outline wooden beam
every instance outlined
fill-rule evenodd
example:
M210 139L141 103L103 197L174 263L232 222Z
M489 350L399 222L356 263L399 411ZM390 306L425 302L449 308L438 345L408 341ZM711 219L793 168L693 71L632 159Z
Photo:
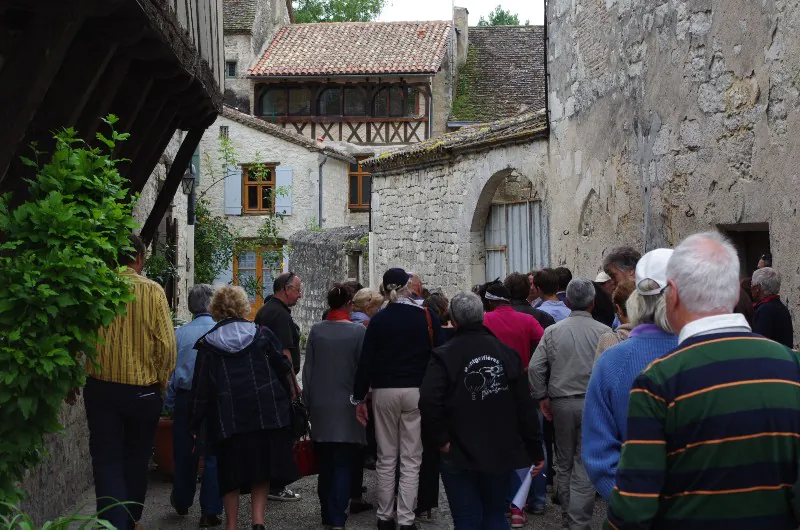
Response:
M146 245L149 245L157 228L166 212L181 184L181 180L206 129L211 124L207 121L204 125L190 130L184 139L177 153L166 179L165 183L156 200L155 204L142 229L140 234Z
M130 184L129 195L141 192L148 180L153 170L169 143L178 127L180 121L177 117L173 117L172 121L167 126L162 129L160 135L155 134L146 139L145 145L141 148L141 152L136 159L132 161L127 173Z
M0 189L10 163L15 156L19 144L25 135L31 120L58 72L65 55L81 26L83 19L78 17L62 17L42 16L35 19L14 53L0 71L0 101L5 102L0 107L0 122L3 126L0 130Z
M135 122L144 103L154 84L154 78L148 73L146 64L138 62L131 65L126 77L125 81L107 111L118 116L120 119L117 125L118 130L122 132L128 132Z
M77 129L80 137L87 141L93 140L101 122L100 118L105 117L109 112L110 107L125 80L131 64L130 59L118 54L104 73L102 77L96 85L77 122Z

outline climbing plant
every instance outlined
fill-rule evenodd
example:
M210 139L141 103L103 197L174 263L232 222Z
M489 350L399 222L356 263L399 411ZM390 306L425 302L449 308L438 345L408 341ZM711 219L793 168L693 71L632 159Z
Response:
M224 182L229 167L240 165L235 147L229 137L220 137L217 152L204 152L204 171L208 173L210 184L199 196L196 211L195 236L195 283L210 283L231 265L233 257L249 251L257 251L265 264L280 263L285 246L280 237L280 228L284 216L276 212L263 216L255 237L245 237L229 223L225 216L213 214L210 207L212 203L204 197L215 187ZM253 278L240 275L234 280L253 298L262 298L263 292L261 288L266 278ZM248 163L248 171L250 176L260 181L266 179L267 166L261 162ZM281 186L274 189L273 204L277 197L285 196L290 193L289 187ZM257 151L252 157L257 161L263 159Z
M70 128L56 132L53 153L41 153L33 149L33 156L21 160L36 173L28 182L28 198L12 210L8 193L0 197L0 326L3 332L0 336L0 500L14 503L22 496L17 484L27 470L36 465L45 453L43 436L61 430L58 415L67 393L85 383L85 358L94 358L100 328L108 325L133 297L129 287L119 272L118 251L130 250L128 235L136 226L131 214L135 199L127 198L127 182L116 169L121 161L111 158L116 144L129 136L113 130L118 118L110 114L104 121L111 132L107 135L97 132L100 148L91 148ZM43 164L38 160L46 154L49 161Z

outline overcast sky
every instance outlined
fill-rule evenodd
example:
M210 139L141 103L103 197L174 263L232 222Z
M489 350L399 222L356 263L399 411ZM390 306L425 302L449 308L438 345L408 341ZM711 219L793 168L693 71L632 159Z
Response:
M451 19L452 0L386 0L385 7L378 20L383 21L446 20ZM534 25L543 25L544 11L544 0L455 0L455 5L468 8L469 14L469 25L476 25L481 16L486 17L499 4L505 9L519 15L521 25L527 20Z

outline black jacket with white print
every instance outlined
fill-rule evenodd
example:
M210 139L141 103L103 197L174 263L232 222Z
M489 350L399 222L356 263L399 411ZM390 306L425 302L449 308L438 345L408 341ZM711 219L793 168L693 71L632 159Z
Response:
M526 375L519 363L519 354L504 344L481 324L456 329L455 337L445 344L435 349L420 389L420 406L424 436L439 448L450 442L450 452L441 456L455 466L469 470L497 472L522 468L544 459L536 404L530 394Z

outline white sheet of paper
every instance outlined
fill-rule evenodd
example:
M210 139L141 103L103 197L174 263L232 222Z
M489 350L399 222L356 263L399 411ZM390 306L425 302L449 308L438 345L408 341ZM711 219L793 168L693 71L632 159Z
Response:
M525 507L532 481L531 471L533 466L529 469L516 470L522 482L522 483L514 497L512 501L512 505L520 509Z

